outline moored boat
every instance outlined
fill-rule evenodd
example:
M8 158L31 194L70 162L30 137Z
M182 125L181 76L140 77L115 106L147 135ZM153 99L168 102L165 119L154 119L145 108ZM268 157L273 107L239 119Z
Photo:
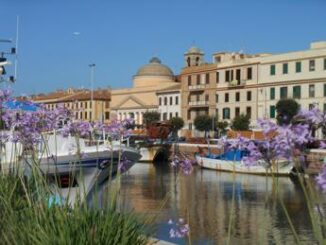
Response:
M269 168L267 168L267 164L262 160L250 166L245 165L242 159L247 154L246 151L235 150L231 150L221 154L216 155L210 154L201 155L196 153L196 160L199 166L203 168L211 169L219 171L223 171L230 172L246 174L265 175L285 176L289 176L291 172L293 167L290 161L284 160L279 160Z

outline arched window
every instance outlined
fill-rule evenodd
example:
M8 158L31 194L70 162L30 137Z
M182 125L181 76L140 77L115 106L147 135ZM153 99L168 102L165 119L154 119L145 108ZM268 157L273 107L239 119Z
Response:
M190 61L190 57L187 58L187 64L189 68L191 64Z

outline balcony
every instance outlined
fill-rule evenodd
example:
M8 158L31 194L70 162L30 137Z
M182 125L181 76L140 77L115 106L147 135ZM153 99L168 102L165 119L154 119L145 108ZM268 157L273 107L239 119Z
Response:
M189 90L204 90L206 88L206 84L200 84L198 85L192 85L188 86Z
M229 87L241 87L246 85L247 80L239 80L241 81L235 80L233 80L229 82Z
M208 106L209 104L209 102L204 100L200 100L198 101L189 101L189 106L198 106L196 107Z

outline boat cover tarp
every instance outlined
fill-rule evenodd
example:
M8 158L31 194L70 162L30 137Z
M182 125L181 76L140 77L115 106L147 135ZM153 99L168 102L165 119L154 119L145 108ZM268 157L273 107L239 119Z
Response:
M40 108L39 107L37 104L29 102L21 101L11 100L3 103L4 108L10 110L28 111L36 111Z

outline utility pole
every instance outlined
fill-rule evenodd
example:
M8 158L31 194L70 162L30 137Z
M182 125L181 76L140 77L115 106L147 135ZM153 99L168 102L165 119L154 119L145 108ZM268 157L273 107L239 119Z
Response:
M94 74L95 66L96 66L94 63L89 65L91 74L90 73L91 79L91 114L93 118L93 92L94 78ZM91 120L93 119L91 118L90 118Z

